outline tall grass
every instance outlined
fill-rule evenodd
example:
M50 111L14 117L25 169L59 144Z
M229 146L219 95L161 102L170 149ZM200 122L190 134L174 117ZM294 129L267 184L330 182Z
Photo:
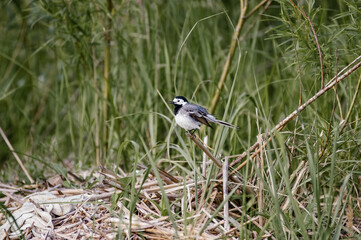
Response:
M137 196L135 186L138 175L136 165L140 163L150 166L159 180L164 198L164 205L159 207L165 215L170 215L175 229L177 220L200 211L202 205L198 203L210 201L212 191L208 190L198 196L197 205L188 207L187 186L184 187L183 207L189 213L180 211L173 215L174 204L167 199L156 167L169 171L173 175L195 180L201 188L201 182L213 183L219 170L212 164L207 164L207 178L202 177L201 168L202 154L173 122L172 109L165 102L178 95L183 95L193 102L209 107L224 65L239 13L239 3L231 1L134 1L113 2L111 12L105 1L22 0L24 1L1 1L0 28L0 114L0 125L34 178L43 179L57 172L66 175L66 169L96 169L99 164L115 170L118 166L132 176L131 193L129 208L133 211ZM251 239L253 230L259 233L258 239L268 230L278 239L318 238L325 239L353 233L346 227L346 208L352 209L355 222L360 219L358 201L360 166L360 96L357 97L347 125L341 132L340 126L350 108L360 71L356 71L338 85L335 91L327 93L311 105L272 139L260 156L238 171L243 183L254 187L255 196L231 192L229 198L237 198L243 215L230 224L240 230L240 238ZM218 127L203 129L198 133L201 137L208 135L216 157L240 154L255 142L258 134L266 132L321 88L321 69L317 47L309 23L289 1L274 1L262 15L254 14L245 22L232 64L214 114L239 126L239 131ZM360 54L361 24L360 2L354 1L305 1L299 5L310 19L316 32L322 53L324 78L326 83L341 69ZM1 181L26 181L7 146L0 140ZM263 209L257 209L258 183L263 183ZM265 219L264 226L257 227L247 220L260 215ZM104 98L104 80L109 77L109 94ZM110 28L111 33L110 52L107 56L107 35ZM248 8L252 9L257 4L250 0ZM218 209L212 217L219 218Z

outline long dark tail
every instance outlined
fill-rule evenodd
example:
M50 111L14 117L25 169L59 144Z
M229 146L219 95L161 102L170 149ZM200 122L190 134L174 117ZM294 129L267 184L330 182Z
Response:
M227 122L216 119L218 120L214 121L215 123L223 125L227 127L238 129L239 129L239 127L231 124Z

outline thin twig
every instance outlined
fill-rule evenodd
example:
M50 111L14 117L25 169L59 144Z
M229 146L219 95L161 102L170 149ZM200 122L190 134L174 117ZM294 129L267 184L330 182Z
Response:
M268 1L268 6L272 0L264 0L261 2L253 8L247 16L245 16L245 18L249 18L251 16L263 5Z
M226 201L224 205L224 227L226 231L228 231L230 230L229 217L229 203L227 199L228 197L228 175L228 165L229 159L226 157L225 161L223 162L223 166L222 170L223 174L223 200Z
M20 166L24 172L28 179L31 183L34 183L34 181L28 172L20 159L17 154L14 150L14 149L6 136L1 127L0 128L0 133L2 137L8 146L10 150L14 156Z

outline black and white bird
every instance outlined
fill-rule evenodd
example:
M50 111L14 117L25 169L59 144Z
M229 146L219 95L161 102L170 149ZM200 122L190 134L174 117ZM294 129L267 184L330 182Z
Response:
M216 119L216 117L210 114L206 109L201 106L189 103L185 97L181 96L176 96L171 103L175 106L174 110L175 118L176 123L181 127L187 131L194 131L200 128L201 125L203 124L212 128L210 123L214 123L222 125L232 128L240 129L239 127L223 121Z

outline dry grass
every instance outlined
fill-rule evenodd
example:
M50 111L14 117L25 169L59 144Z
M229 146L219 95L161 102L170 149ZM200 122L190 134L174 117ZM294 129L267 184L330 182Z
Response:
M61 176L56 176L50 179L43 184L37 184L18 187L16 185L0 184L1 191L4 195L1 200L9 212L13 213L23 234L26 239L38 238L61 239L113 239L123 237L130 239L172 239L176 238L185 239L201 239L238 238L243 227L234 227L226 230L225 225L230 221L234 225L235 221L244 213L238 199L226 199L229 204L229 215L226 220L222 212L217 210L222 203L223 198L222 189L213 188L208 202L195 202L195 184L192 179L187 179L185 183L181 177L175 177L180 181L176 183L170 180L167 175L161 175L167 197L172 201L172 213L176 215L180 208L184 216L175 220L176 229L168 216L164 216L159 208L162 204L162 197L156 178L151 173L142 187L132 215L124 205L125 199L119 196L125 191L118 180L123 177L115 174L108 170L104 169L92 176L88 183L92 182L96 184L90 189L73 189L65 188ZM353 216L352 207L348 206L347 217L344 221L351 231L359 232L361 225L360 219ZM27 211L28 216L20 221L16 211L23 208L25 203L33 205L36 213L32 215ZM253 217L247 216L247 220L243 225L251 224L261 229L264 219L262 215L257 214ZM20 238L20 233L15 226L1 234L0 239ZM298 182L307 171L308 165L300 165L294 177ZM304 189L296 183L291 191L297 196L301 196ZM273 232L264 231L263 236L252 236L261 238L274 239ZM286 212L291 205L287 197L282 204L282 210ZM306 209L308 199L300 200L296 199L300 208ZM188 197L188 209L182 209L183 197L185 193ZM46 213L49 213L50 218L47 226L39 224L44 220ZM0 218L3 229L6 224L6 217L2 213ZM257 191L257 185L250 186L256 180L251 178L249 187ZM230 190L238 192L237 185L231 184ZM194 213L187 217L185 213L194 209ZM52 197L44 200L41 196ZM135 186L138 190L141 185ZM25 212L20 215L24 218ZM140 177L138 184L142 181ZM11 222L11 217L7 217ZM33 222L26 227L29 222ZM56 209L60 207L61 211Z
M37 208L38 213L30 217L34 220L33 224L21 230L27 240L36 237L56 239L81 239L85 238L104 239L114 239L119 234L134 239L145 237L149 239L173 239L177 236L182 239L188 238L207 239L215 239L223 236L236 237L239 233L239 229L231 229L225 232L223 220L212 217L213 213L222 202L222 192L218 189L213 189L209 203L199 202L198 211L188 217L174 221L178 229L174 229L168 216L163 216L159 209L162 199L157 181L151 173L143 185L133 215L122 203L124 199L120 199L114 203L112 199L124 191L118 179L122 177L108 170L104 169L93 176L90 182L98 182L90 189L68 189L63 186L63 180L59 175L50 179L43 184L37 184L20 187L8 184L1 184L1 191L5 195L1 200L9 211L13 213L22 208L26 202L32 204ZM172 211L177 208L181 208L181 198L186 188L189 199L189 208L193 208L195 204L194 199L194 181L189 178L185 184L180 176L177 183L173 182L167 176L162 175L165 192L172 201ZM51 229L41 229L36 222L44 210L51 214ZM237 206L239 204L235 201L231 203L230 216L236 218L243 213ZM12 229L6 229L5 237L20 237L19 233L14 225ZM62 206L61 216L60 214L43 206L44 202L51 205ZM52 195L51 199L34 200L35 196L44 196ZM5 226L6 217L1 213L1 224ZM200 233L206 222L211 219L213 221ZM69 211L63 210L69 207L69 198L73 199ZM18 222L19 227L25 226L25 222ZM250 219L250 222L256 222L256 219ZM135 187L140 189L140 184Z

